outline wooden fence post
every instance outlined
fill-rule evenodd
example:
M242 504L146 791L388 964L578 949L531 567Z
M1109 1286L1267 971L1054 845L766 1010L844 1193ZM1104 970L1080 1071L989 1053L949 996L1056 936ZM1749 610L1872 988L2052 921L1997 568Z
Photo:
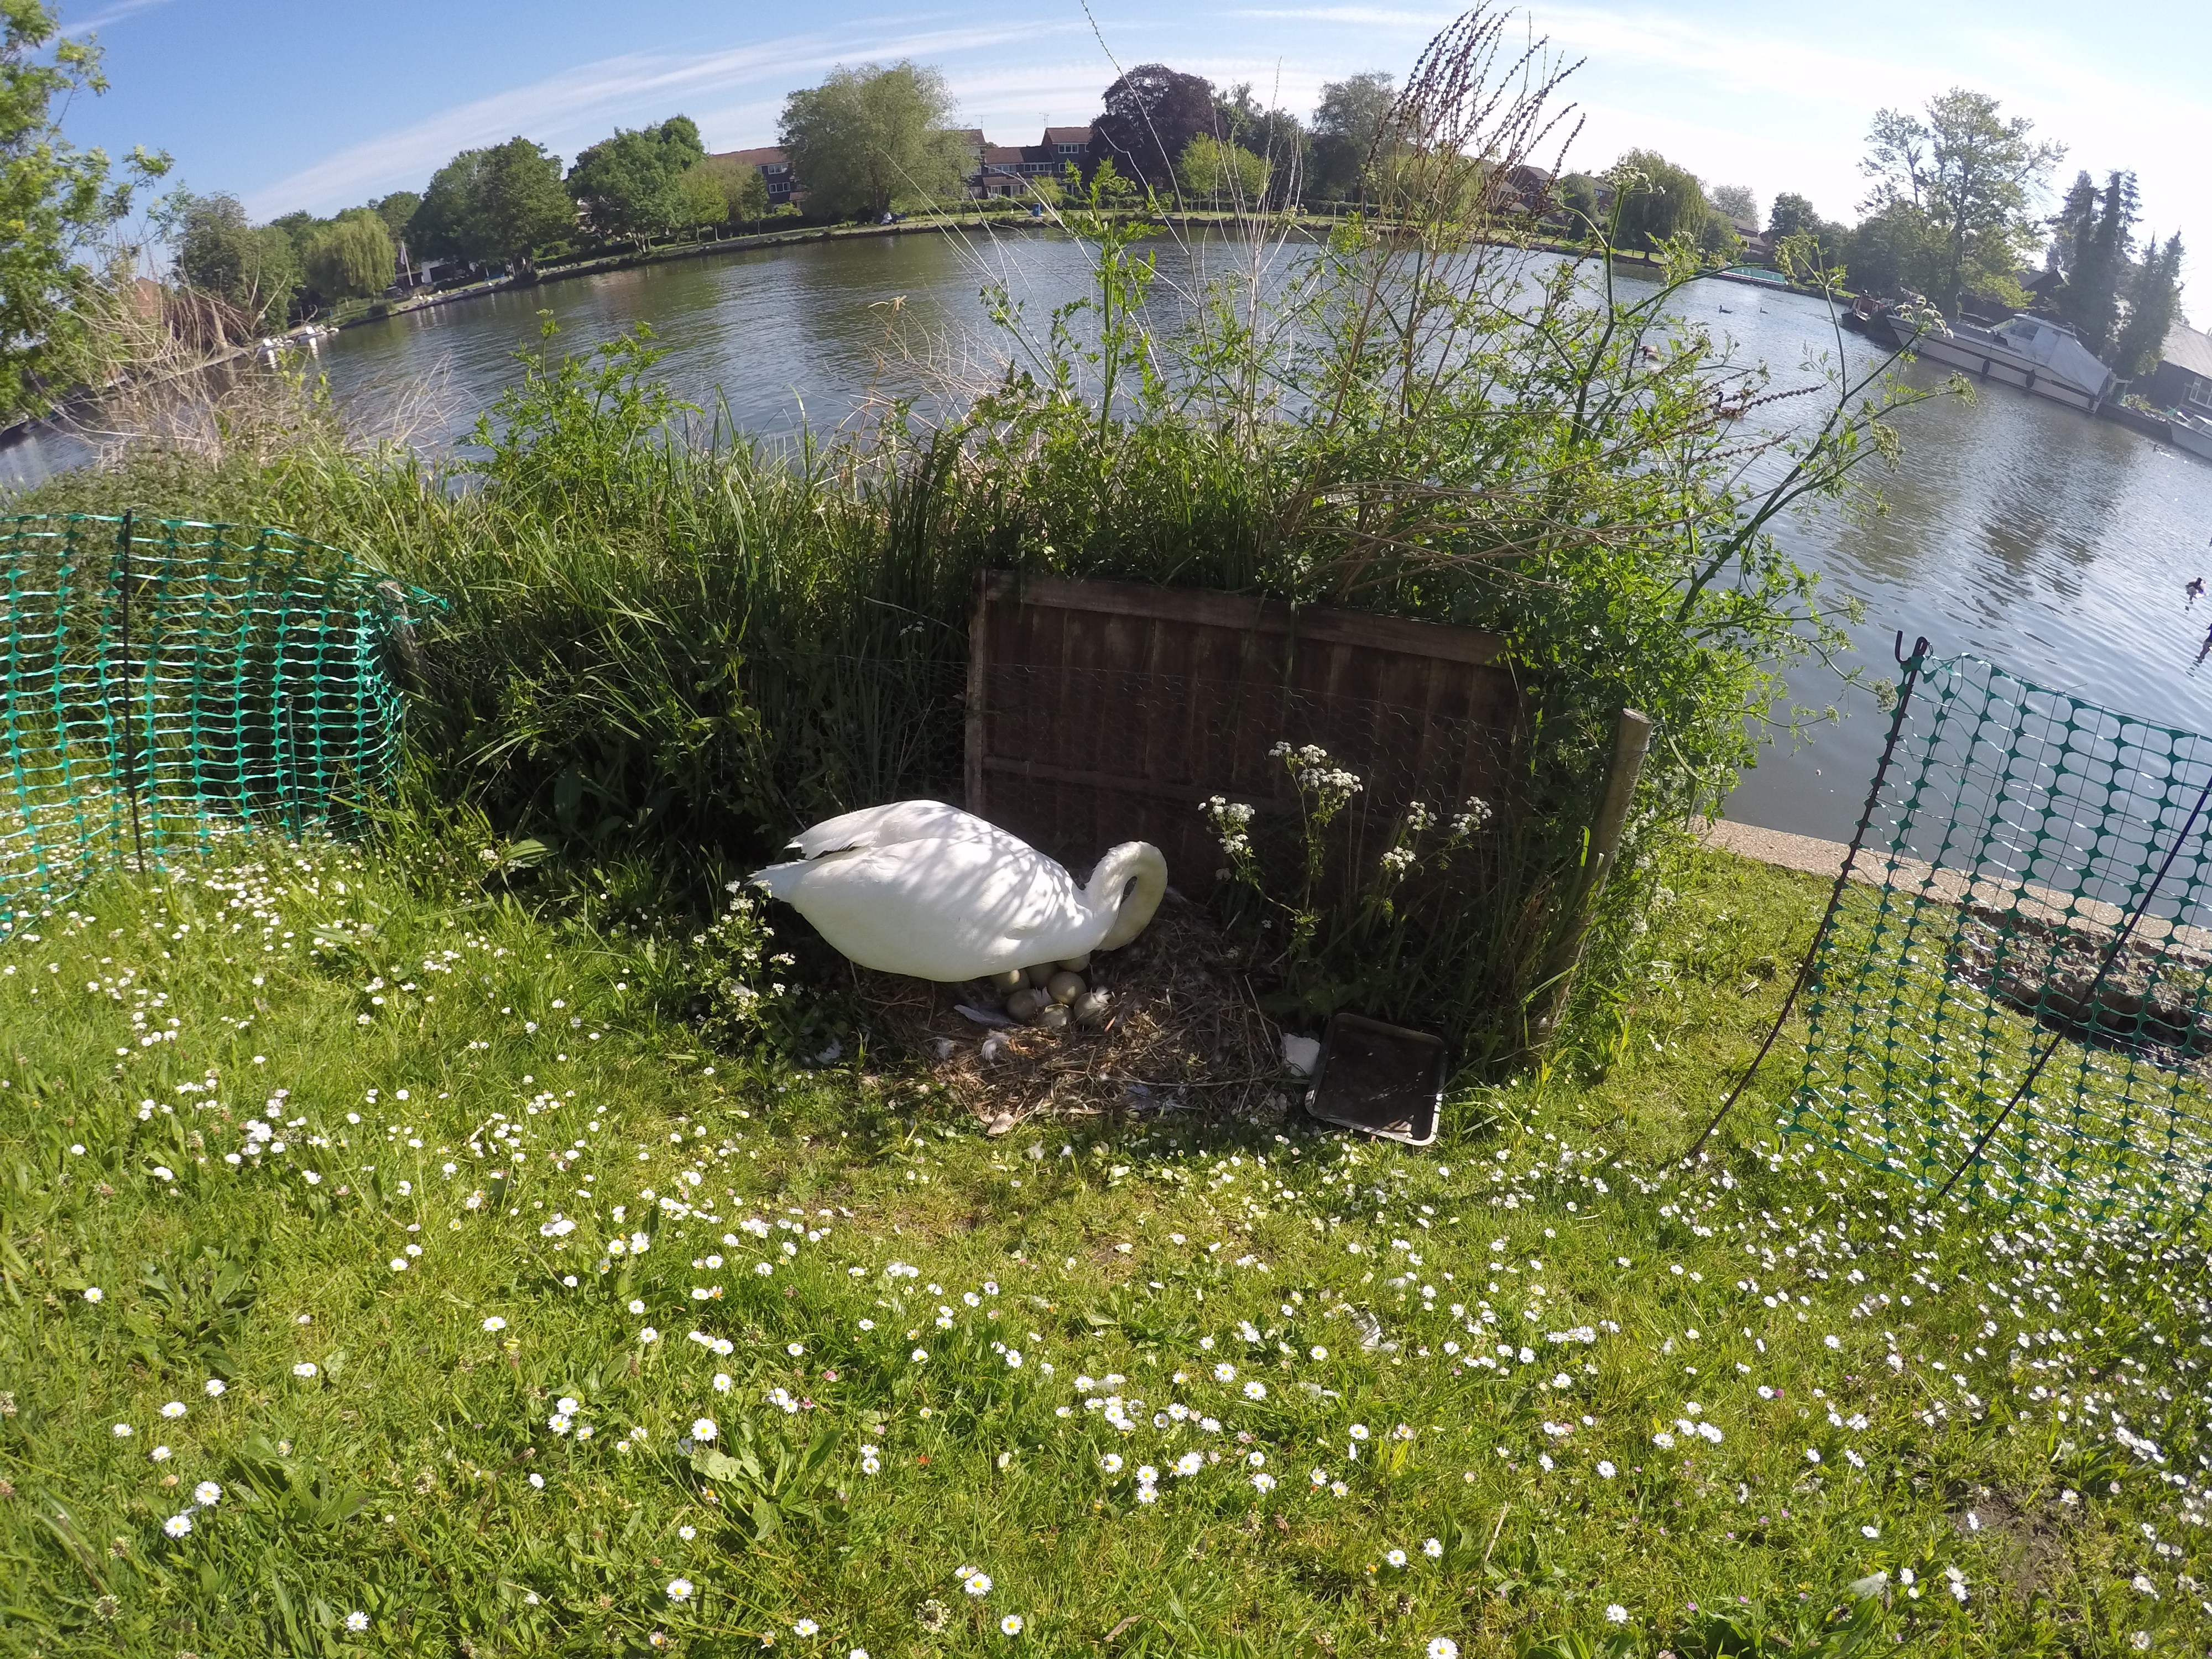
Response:
M989 609L995 585L992 571L978 570L974 578L974 599L969 636L969 646L964 715L963 810L977 817L988 817L984 761L988 737L986 701L988 682Z
M1566 928L1537 975L1543 1010L1532 1024L1537 1046L1550 1040L1580 961L1590 920L1613 866L1653 731L1653 721L1642 713L1624 707L1616 722L1613 752L1607 765L1598 810L1591 823L1588 852L1565 908Z

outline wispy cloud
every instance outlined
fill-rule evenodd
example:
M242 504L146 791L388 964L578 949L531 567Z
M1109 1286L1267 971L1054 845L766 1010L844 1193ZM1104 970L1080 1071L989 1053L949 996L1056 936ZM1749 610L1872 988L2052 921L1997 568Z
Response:
M1424 11L1352 6L1298 8L1240 9L1230 15L1260 20L1338 23L1362 27L1439 28L1458 14L1448 9Z
M101 28L134 15L168 3L168 0L113 0L111 3L82 18L61 17L61 27L65 35L78 35Z
M981 50L1065 31L1067 27L1025 24L914 33L902 38L860 40L848 33L810 33L701 56L634 52L583 64L527 85L460 105L348 147L249 192L246 206L258 217L302 208L327 211L389 189L416 186L459 150L499 142L521 132L558 149L597 140L612 121L653 118L678 100L716 92L755 94L728 107L732 113L780 106L782 85L792 76L817 72L842 61L938 55ZM738 131L728 142L758 140ZM720 143L711 125L706 131L710 143Z

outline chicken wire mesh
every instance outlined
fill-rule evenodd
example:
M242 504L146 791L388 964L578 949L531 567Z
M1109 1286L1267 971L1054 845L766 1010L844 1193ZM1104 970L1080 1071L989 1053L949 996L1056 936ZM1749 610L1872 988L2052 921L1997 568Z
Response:
M410 611L434 599L358 567L346 553L276 530L89 515L0 517L0 581L4 581L4 662L0 662L0 937L118 860L149 865L252 827L346 835L358 830L366 799L387 786L400 748L403 707L386 655L412 652Z
M1786 1129L1936 1188L1963 1173L1963 1192L2094 1224L2120 1212L2174 1222L2202 1213L2212 1177L2212 1118L2205 1089L2211 1057L2212 857L2203 808L2212 778L2212 738L2147 722L2035 684L1977 658L1929 663L1902 717L1893 763L1876 781L1871 821L1888 828L1887 854L1873 837L1820 941L1808 982L1808 1048L1802 1078L1783 1120Z

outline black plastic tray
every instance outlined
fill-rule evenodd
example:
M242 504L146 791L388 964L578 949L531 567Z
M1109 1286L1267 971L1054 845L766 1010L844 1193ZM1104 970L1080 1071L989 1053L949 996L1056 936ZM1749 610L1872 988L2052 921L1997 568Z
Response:
M1419 1147L1433 1144L1439 1127L1442 1097L1448 1078L1446 1044L1438 1037L1349 1014L1333 1015L1325 1031L1313 1086L1305 1096L1308 1115L1323 1121Z

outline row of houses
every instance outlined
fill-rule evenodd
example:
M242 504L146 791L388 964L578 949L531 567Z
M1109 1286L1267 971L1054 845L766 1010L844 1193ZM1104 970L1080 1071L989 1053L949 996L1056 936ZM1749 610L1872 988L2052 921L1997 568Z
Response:
M1038 143L1024 145L994 145L980 128L958 132L973 159L968 178L968 194L976 198L1027 195L1034 179L1057 176L1067 162L1081 163L1088 153L1093 135L1091 125L1046 127ZM805 192L784 148L763 146L723 153L712 159L757 167L764 179L771 208L800 201Z

